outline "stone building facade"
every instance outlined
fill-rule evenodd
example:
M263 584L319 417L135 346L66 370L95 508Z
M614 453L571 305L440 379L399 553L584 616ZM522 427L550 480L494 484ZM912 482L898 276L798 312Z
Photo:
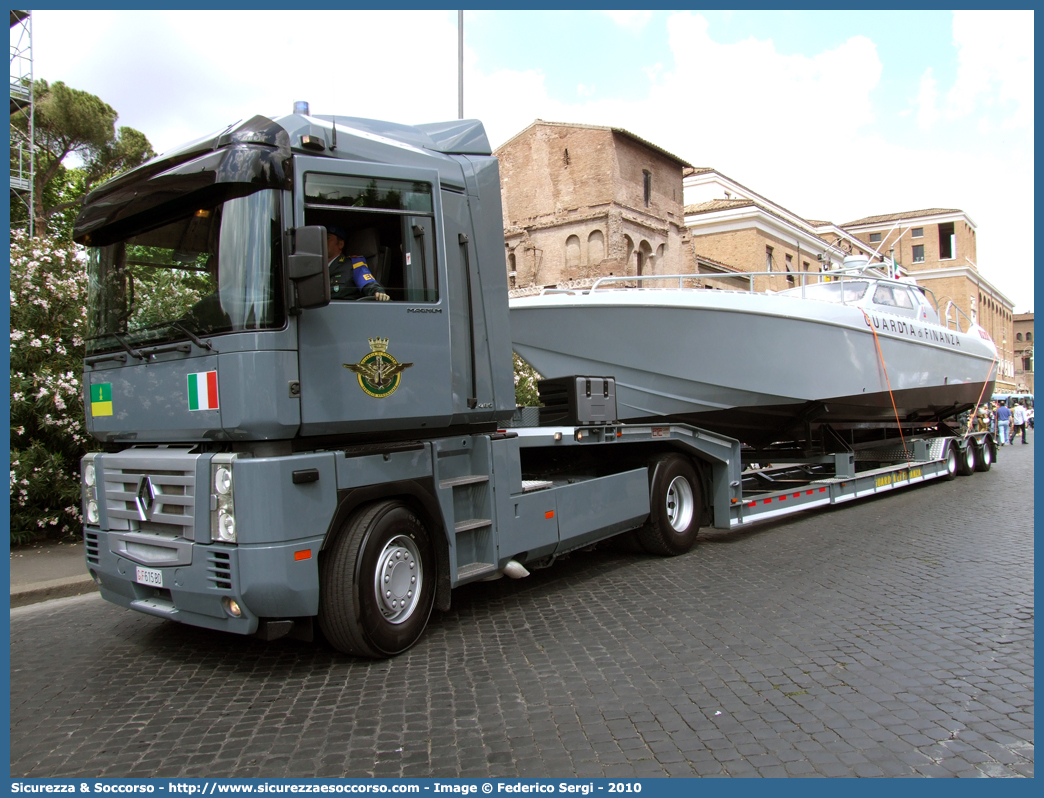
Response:
M967 319L974 320L990 334L998 349L997 390L1015 391L1015 338L1013 302L982 276L978 269L976 250L976 224L961 210L939 208L867 217L842 224L843 228L870 248L887 255L892 252L904 270L934 294L943 314L951 302L961 311L950 310L950 321L960 319L961 329L967 328Z
M1015 314L1014 318L1015 352L1015 374L1016 392L1034 393L1034 339L1033 322L1034 313Z
M680 273L685 263L684 245L682 170L688 163L621 128L536 121L494 151L500 162L507 267L510 287L515 290L564 285L589 285L598 277Z
M712 168L685 169L683 176L685 195L685 223L690 236L693 259L708 258L728 265L739 272L765 273L754 277L754 291L779 291L818 281L820 272L840 266L847 252L821 235L815 225ZM707 281L708 287L732 287L714 284L722 281Z

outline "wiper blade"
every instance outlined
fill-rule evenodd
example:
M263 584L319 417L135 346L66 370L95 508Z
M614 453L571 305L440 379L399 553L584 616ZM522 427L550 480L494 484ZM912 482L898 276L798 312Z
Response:
M214 348L210 341L204 341L197 336L196 334L179 322L175 320L170 326L186 334L195 345L212 351Z
M124 338L118 333L112 332L111 334L128 354L137 359L146 360L146 356L128 344Z

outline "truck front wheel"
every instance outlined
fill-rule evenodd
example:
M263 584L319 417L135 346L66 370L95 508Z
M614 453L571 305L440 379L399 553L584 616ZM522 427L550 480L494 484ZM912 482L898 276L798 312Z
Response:
M689 551L695 543L699 531L702 502L702 493L699 479L690 461L681 455L673 454L650 462L650 518L638 532L638 538L645 550L652 554L671 556L683 554Z
M362 507L349 518L324 554L320 566L320 591L319 624L328 641L338 650L355 656L378 657L394 656L410 648L422 634L433 606L436 579L434 550L428 533L416 515L401 501L386 500Z

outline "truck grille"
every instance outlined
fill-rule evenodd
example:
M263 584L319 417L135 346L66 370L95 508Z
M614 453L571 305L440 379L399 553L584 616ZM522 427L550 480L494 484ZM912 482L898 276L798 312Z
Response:
M141 531L173 534L188 539L193 539L196 490L195 468L198 455L183 452L152 449L142 449L101 456L106 506L110 529L117 531Z
M88 563L98 565L100 561L99 556L99 545L97 533L85 532L85 545L86 559Z
M232 590L232 571L231 558L229 552L213 551L208 551L208 579L213 589Z

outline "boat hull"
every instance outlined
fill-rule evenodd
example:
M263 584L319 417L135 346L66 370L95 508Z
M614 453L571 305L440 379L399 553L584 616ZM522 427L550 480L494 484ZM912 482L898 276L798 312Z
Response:
M877 309L780 296L713 291L605 292L591 296L548 295L511 302L513 349L545 378L581 374L615 377L619 420L669 419L690 422L757 445L800 436L811 425L841 425L933 421L961 413L991 393L996 367L996 349L975 327L969 334L949 331L925 321L890 314Z

